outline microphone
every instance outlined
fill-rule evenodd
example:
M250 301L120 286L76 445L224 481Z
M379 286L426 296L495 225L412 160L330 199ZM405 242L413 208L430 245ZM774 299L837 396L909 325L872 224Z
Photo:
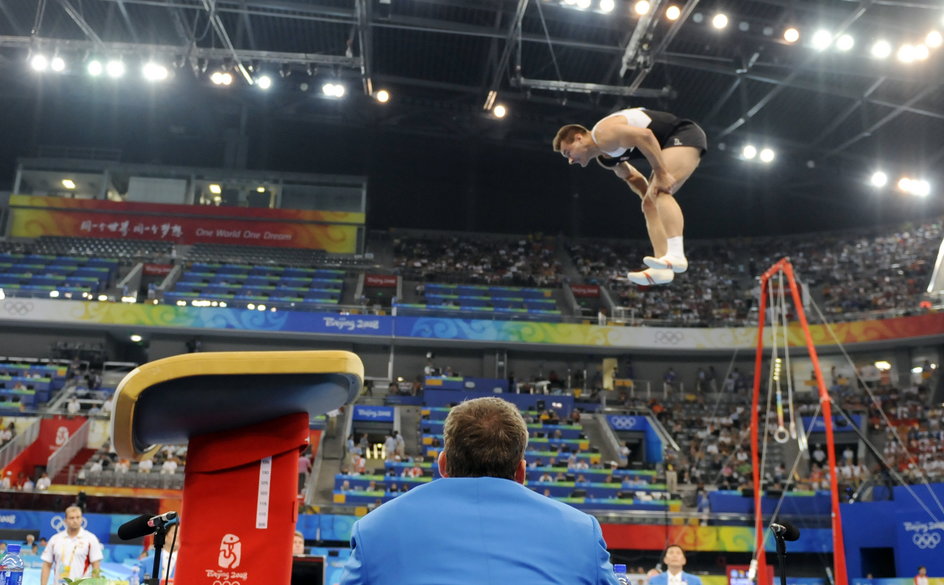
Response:
M795 541L799 539L800 535L799 529L787 521L785 520L778 520L770 524L770 529L777 535L781 537L786 541Z
M154 533L159 528L177 521L178 516L176 512L171 511L157 516L152 516L148 514L142 515L127 522L120 526L117 532L119 538L123 540L131 540Z

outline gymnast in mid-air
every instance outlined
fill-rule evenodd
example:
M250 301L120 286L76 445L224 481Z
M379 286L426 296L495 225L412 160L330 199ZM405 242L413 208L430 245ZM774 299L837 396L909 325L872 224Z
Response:
M670 113L639 108L619 110L602 119L590 130L580 124L569 124L560 128L552 143L555 152L559 152L571 163L585 167L594 157L600 165L610 169L641 197L649 237L653 247L653 255L642 259L647 269L628 273L627 278L634 283L647 286L669 284L677 273L685 272L688 266L683 243L684 217L674 195L699 165L702 156L707 150L707 139L704 131L692 120L680 118ZM648 179L628 162L645 158L653 171Z

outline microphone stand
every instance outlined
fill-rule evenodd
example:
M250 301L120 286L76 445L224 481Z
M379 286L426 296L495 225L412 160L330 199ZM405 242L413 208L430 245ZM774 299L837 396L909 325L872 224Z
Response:
M786 547L784 538L782 534L776 531L774 531L779 568L780 578L780 585L787 585L785 566Z
M167 525L163 522L157 522L156 532L154 534L154 547L155 553L151 577L144 580L142 585L160 585L160 568L161 558L167 530Z

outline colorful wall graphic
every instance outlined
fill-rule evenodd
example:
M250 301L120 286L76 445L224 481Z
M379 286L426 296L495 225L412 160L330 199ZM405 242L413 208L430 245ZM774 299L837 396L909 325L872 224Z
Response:
M243 309L55 300L47 299L8 298L0 301L0 321L90 325L126 325L140 327L160 327L300 333L429 339L448 341L565 346L608 347L624 349L715 350L754 349L756 328L723 328L705 329L604 326L587 324L543 323L422 317L396 317L385 315L343 315L331 313L279 311L262 312ZM878 321L841 323L831 326L843 345L944 335L944 312ZM820 346L833 345L834 341L823 326L811 326L815 343ZM791 329L791 346L802 346L802 338Z

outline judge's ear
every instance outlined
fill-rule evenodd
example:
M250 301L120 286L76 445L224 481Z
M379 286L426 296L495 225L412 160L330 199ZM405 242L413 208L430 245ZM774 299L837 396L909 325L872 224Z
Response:
M514 480L518 483L523 485L525 482L527 471L527 463L523 458L519 463L518 467L515 473Z
M439 453L438 460L438 464L439 472L442 477L448 477L446 470L446 455L444 450Z

